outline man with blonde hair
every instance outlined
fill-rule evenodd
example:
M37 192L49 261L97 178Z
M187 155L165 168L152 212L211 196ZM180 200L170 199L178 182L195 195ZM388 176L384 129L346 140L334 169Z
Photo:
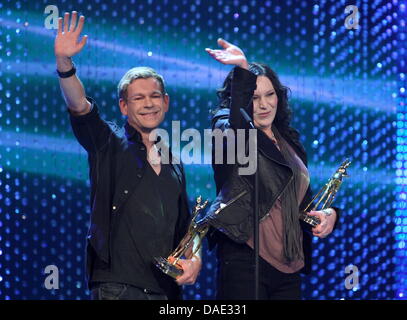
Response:
M78 42L85 18L81 16L77 24L77 13L73 11L71 18L69 12L59 19L58 31L55 41L55 53L60 86L69 111L72 128L78 141L88 153L91 187L91 221L87 239L87 277L88 285L92 292L92 299L125 299L150 300L181 299L180 285L194 284L201 267L201 259L190 250L187 254L187 258L179 261L184 273L174 281L154 266L154 257L168 256L186 233L190 221L184 172L182 166L162 159L149 134L161 124L169 107L169 97L166 92L163 78L152 69L147 67L139 67L130 69L119 82L118 89L120 111L128 119L123 128L101 119L96 101L85 95L84 87L76 75L76 69L70 57L80 52L87 42L87 35Z

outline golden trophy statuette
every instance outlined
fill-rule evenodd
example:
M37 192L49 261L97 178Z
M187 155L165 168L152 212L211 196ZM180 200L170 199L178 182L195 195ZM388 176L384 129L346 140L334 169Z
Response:
M206 207L208 200L202 203L202 199L200 195L196 200L196 203L192 215L192 219L190 224L188 230L187 234L183 237L179 244L174 251L170 254L168 258L158 257L154 258L156 267L157 267L164 273L174 278L174 279L183 274L182 268L178 262L181 257L185 255L186 251L190 248L193 243L195 237L198 236L199 238L199 244L192 253L193 257L199 249L206 234L209 228L209 224L205 223L197 223L196 220L199 213L202 209Z
M320 190L307 206L300 214L300 220L304 221L314 227L321 223L317 217L308 215L307 212L314 211L318 211L323 210L330 207L330 206L334 200L337 193L343 181L343 178L348 176L346 169L352 163L346 158L340 166L328 181ZM309 209L314 201L319 199L312 209ZM322 202L322 207L318 208Z

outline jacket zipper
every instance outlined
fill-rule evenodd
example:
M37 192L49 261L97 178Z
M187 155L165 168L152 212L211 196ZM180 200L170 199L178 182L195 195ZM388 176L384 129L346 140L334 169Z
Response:
M231 199L225 204L224 205L219 207L215 212L215 215L219 214L222 210L229 206L249 191L245 190L241 192L238 195ZM276 198L272 205L274 205L275 201L278 199L285 190L293 178L293 176L291 176L289 181L288 182ZM267 215L267 214L260 220L260 221L264 219Z
M224 206L220 207L215 211L215 215L219 214L223 209L229 206L237 200L248 192L247 190L244 190L236 196L228 201ZM285 190L293 178L293 175L292 175L289 180L288 182L276 198L272 205L274 205L275 202L281 195ZM272 159L266 155L263 155L270 160L278 163L289 168L291 171L291 168L285 164L282 163L277 161L274 159ZM260 220L260 221L264 219L267 215L267 214Z
M282 190L275 199L273 203L272 204L272 208L277 200L285 190L293 178L293 176L291 176L288 182ZM264 217L260 219L260 221L264 220L268 215L268 213L267 213L263 216Z
M289 180L288 182L276 198L272 205L273 206L277 200L285 190L293 178L293 175L292 175ZM270 160L279 164L288 167L292 172L292 169L286 164L280 162L268 156L264 153L263 156L264 156ZM267 215L267 214L261 219L262 221Z
M219 208L215 211L215 215L219 214L219 212L223 210L225 208L229 206L236 201L241 197L247 193L248 191L246 190L244 190L241 192L236 196L228 201L227 203L222 206L222 202Z

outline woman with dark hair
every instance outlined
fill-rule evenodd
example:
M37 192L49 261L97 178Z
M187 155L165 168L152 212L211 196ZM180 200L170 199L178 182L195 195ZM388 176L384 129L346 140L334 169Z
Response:
M309 215L318 217L322 223L313 228L299 219L300 213L312 199L305 151L299 140L299 132L290 126L291 110L288 104L288 89L282 85L276 73L267 65L256 63L248 63L244 53L240 48L220 38L217 43L224 49L220 50L205 49L213 58L224 64L235 65L224 81L223 88L218 91L219 107L212 119L212 129L229 130L250 129L249 125L242 115L240 109L244 108L252 119L257 131L257 148L259 183L259 275L259 299L301 299L301 280L300 273L309 273L311 269L311 249L312 235L324 238L332 232L338 218L339 208L331 208L320 211L311 211ZM209 236L210 247L217 245L218 271L217 299L254 299L253 228L253 176L239 174L239 164L213 163L214 175L218 195L211 207L209 215L212 227ZM222 152L226 153L229 147L225 141ZM213 153L220 151L213 149Z

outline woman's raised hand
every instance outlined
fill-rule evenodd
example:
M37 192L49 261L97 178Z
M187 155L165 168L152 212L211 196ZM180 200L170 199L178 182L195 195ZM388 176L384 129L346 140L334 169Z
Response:
M205 49L214 59L224 64L231 65L235 65L248 70L248 63L245 55L243 51L238 47L232 44L221 38L217 40L219 46L223 48L223 50L219 49L216 50L208 48Z

